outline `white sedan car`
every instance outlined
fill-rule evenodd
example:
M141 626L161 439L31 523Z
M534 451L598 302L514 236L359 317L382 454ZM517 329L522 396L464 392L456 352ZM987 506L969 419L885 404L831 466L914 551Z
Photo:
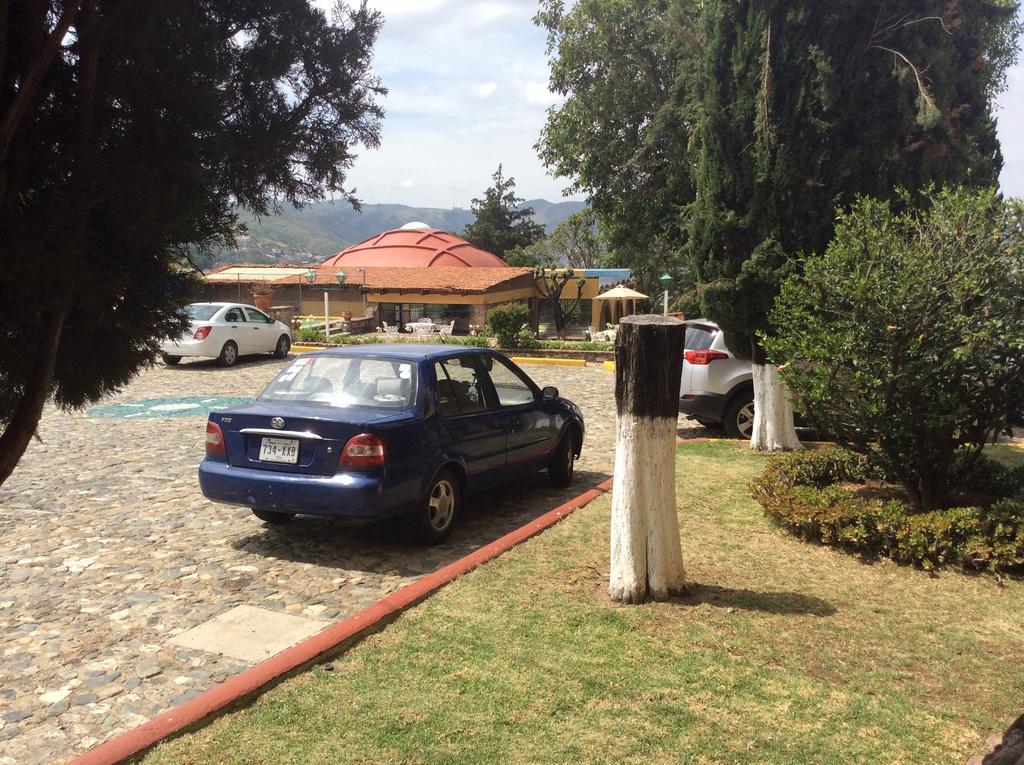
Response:
M279 359L288 355L291 344L291 330L287 325L274 319L251 305L232 303L197 303L187 306L191 320L190 329L179 338L164 340L161 344L162 359L166 364L173 365L178 364L183 356L218 358L223 365L230 366L235 364L241 354L273 353Z

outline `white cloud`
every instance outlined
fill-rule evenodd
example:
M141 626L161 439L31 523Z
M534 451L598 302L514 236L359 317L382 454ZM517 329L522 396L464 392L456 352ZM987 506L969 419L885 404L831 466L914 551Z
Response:
M486 98L494 94L498 87L496 82L491 81L477 86L474 90L475 94L480 98Z
M415 185L412 179L406 179L401 181L398 185L402 188L406 189L411 188Z
M546 107L558 103L561 99L559 95L550 91L546 82L526 82L523 89L525 99L529 104Z

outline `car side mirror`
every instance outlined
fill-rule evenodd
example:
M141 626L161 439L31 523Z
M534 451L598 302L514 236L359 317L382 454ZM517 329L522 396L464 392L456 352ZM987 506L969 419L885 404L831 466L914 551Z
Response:
M553 386L545 386L542 390L544 400L553 400L559 398L559 392L557 388Z

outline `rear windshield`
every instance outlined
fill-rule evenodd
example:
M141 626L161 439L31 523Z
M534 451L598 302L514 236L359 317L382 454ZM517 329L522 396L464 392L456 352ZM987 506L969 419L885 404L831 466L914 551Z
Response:
M211 319L213 316L222 306L207 304L193 304L188 306L188 312L191 319L195 321L205 321Z
M704 327L691 325L686 328L685 343L685 349L690 350L706 350L710 348L713 342L715 333L709 329Z
M410 406L415 392L415 365L409 361L350 356L307 356L298 358L281 373L258 397L261 401L290 402L310 402L339 408L358 407L389 408L399 409Z

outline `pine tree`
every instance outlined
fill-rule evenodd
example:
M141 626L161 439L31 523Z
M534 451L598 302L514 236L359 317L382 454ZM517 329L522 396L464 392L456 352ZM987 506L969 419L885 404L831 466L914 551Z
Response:
M755 405L760 413L751 445L758 448L788 448L797 445L785 392L758 339L773 330L767 318L783 277L797 267L799 253L822 252L833 235L836 208L851 204L858 194L893 199L897 185L917 190L929 184L995 185L1001 165L990 102L1012 60L1018 27L1013 3L990 0L874 1L854 4L819 3L812 0L718 1L705 6L703 63L692 95L698 103L695 162L696 200L687 208L689 249L705 312L723 327L731 350L755 364Z
M505 178L501 163L493 176L493 185L485 190L483 198L473 198L471 209L475 216L473 222L467 225L463 234L464 238L482 249L501 257L515 248L526 248L544 237L544 226L533 221L533 208L520 206L524 200L516 196L514 178Z
M332 192L354 202L353 192L343 186L355 145L377 146L382 113L374 98L384 92L369 67L381 16L363 6L349 12L339 5L334 23L304 0L193 0L187 3L158 0L14 0L0 3L0 303L5 311L0 350L0 483L10 475L34 433L45 402L51 398L64 409L77 408L121 387L155 357L159 338L178 334L186 324L184 310L194 284L189 258L212 247L230 245L237 230L236 208L264 216L282 202L300 204Z

